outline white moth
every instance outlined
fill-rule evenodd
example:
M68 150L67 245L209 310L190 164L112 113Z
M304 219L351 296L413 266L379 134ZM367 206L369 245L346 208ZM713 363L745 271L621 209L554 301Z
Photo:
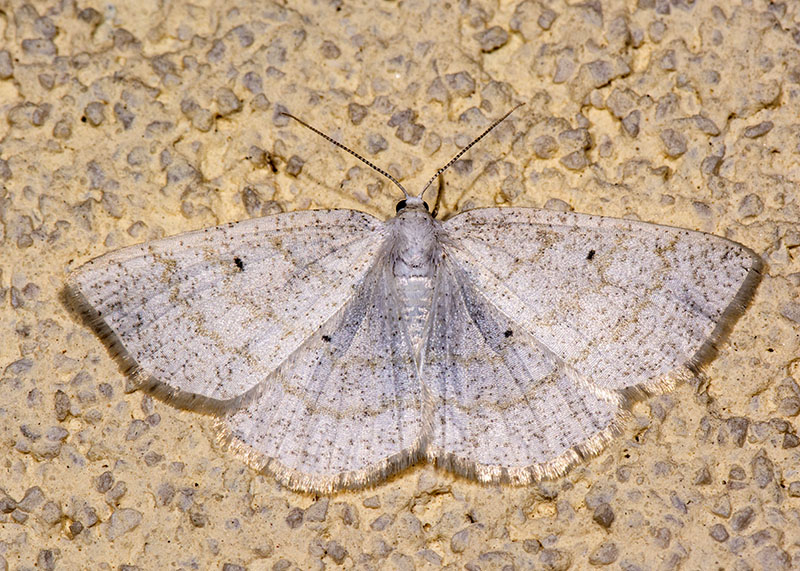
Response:
M291 489L326 493L373 484L423 459L480 482L526 483L559 475L584 457L597 453L617 432L633 401L668 390L699 373L751 298L760 278L761 258L743 245L709 234L641 222L528 208L491 208L468 211L440 223L419 196L404 191L396 216L386 221L352 210L299 211L207 228L110 252L87 263L69 275L67 293L138 383L176 406L217 415L221 441L244 453L254 467L270 472Z

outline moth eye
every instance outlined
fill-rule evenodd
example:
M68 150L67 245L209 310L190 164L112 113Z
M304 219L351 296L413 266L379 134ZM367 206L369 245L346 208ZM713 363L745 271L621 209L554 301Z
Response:
M406 200L402 200L396 204L396 213L398 213L405 208L406 208L407 202L406 204Z
M423 201L423 205L426 211L430 212L430 210L429 206L427 202Z

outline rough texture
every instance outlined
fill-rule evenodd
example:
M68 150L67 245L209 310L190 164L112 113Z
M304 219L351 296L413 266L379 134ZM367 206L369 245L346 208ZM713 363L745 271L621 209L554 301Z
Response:
M305 569L341 565L346 568L524 568L580 569L598 565L631 569L677 568L778 569L800 566L800 448L797 444L800 362L799 160L800 54L793 33L798 27L797 3L663 2L547 3L520 0L498 8L496 3L402 4L292 3L292 10L266 3L193 5L12 3L0 21L0 252L0 381L3 397L0 407L0 568L67 567L82 563L114 569L189 568ZM276 112L283 107L363 151L370 134L385 138L376 160L411 188L418 188L491 118L499 116L519 100L528 105L450 170L440 210L444 215L476 206L566 204L575 211L645 220L711 232L743 243L762 255L769 267L754 300L707 371L707 381L646 401L606 451L555 481L522 488L486 488L422 465L372 490L334 495L325 511L314 507L316 498L287 492L214 444L210 420L130 391L118 367L92 332L66 312L59 296L68 270L103 252L153 238L265 213L316 206L358 208L385 219L399 198L389 184ZM388 125L397 113L409 120Z

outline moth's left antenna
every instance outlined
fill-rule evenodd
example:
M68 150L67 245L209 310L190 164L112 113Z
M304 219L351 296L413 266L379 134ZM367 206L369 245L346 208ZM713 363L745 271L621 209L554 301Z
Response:
M336 146L351 154L365 164L384 176L395 184L404 194L405 198L411 197L407 191L397 179L362 156L341 143L335 140L323 132L288 112L282 110L281 114L286 116L296 121Z

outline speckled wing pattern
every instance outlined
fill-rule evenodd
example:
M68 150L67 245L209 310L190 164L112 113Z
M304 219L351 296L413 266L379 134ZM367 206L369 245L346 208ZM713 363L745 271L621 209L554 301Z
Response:
M348 210L327 211L303 211L243 221L187 233L125 248L96 258L72 273L67 280L67 294L107 341L138 383L180 407L207 412L224 413L237 408L242 397L270 374L354 296L382 244L384 223L368 215Z
M739 244L713 235L639 222L540 209L474 209L445 222L447 260L437 286L423 371L434 400L434 432L426 455L438 464L479 480L521 482L558 475L582 458L597 452L617 432L619 421L634 400L672 389L676 382L689 378L711 357L733 321L743 311L759 281L762 262L756 254Z
M365 483L375 482L419 460L430 426L425 414L426 398L414 362L408 336L399 325L400 313L391 269L384 256L380 256L355 295L342 310L309 339L251 395L246 406L219 424L228 442L244 453L257 468L266 468L293 489L328 492L339 489L363 487Z
M617 430L631 403L692 376L706 362L751 297L760 277L761 259L740 244L703 233L631 221L530 209L483 209L463 213L441 224L434 221L432 294L421 311L428 316L420 339L409 334L398 289L406 283L396 272L396 220L390 225L358 212L341 210L298 212L230 224L146 243L101 256L70 274L67 293L141 385L180 407L216 414L220 440L295 490L326 492L372 484L424 457L443 467L481 481L522 483L558 475L583 457L598 452Z

